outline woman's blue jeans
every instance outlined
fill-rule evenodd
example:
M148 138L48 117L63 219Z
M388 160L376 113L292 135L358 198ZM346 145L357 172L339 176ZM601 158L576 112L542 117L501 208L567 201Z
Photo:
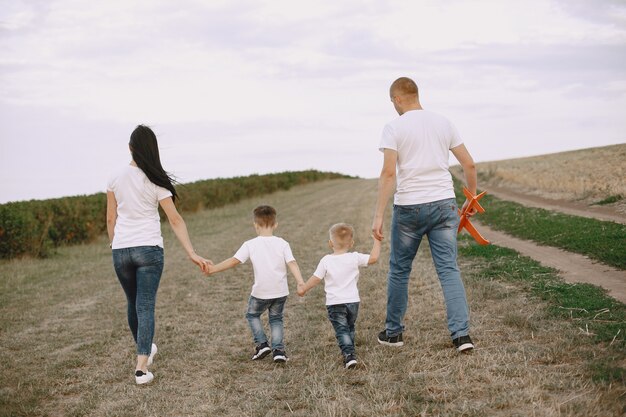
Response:
M112 253L114 266L118 279L127 297L127 313L128 323L137 347L137 355L150 355L151 347L154 334L155 322L154 315L157 292L164 265L164 255L163 248L156 246L140 246L130 248L114 249Z
M337 341L343 355L347 356L355 353L355 323L358 316L359 302L350 303L333 305L326 305L329 319L335 331Z
M268 341L260 317L265 310L268 310L270 330L271 332L271 344L272 350L284 350L283 333L283 316L284 306L288 296L271 299L260 299L250 295L246 316L253 336L255 344L259 345Z
M404 331L403 320L406 312L408 300L408 286L412 265L423 236L427 236L433 261L442 287L447 313L448 328L453 339L469 334L469 312L465 291L457 263L457 229L460 220L455 199L446 199L429 203L405 206L394 206L391 229L390 269L388 276L388 291L386 329L388 337L393 337Z

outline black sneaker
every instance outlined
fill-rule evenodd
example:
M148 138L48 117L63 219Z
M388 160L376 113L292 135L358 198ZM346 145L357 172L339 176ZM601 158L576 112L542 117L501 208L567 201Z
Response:
M378 342L381 344L391 346L403 346L403 337L401 332L397 335L392 337L388 337L385 329L378 334Z
M253 355L252 360L258 360L262 359L268 355L271 351L271 350L267 342L265 342L261 344L256 346L256 352L254 356Z
M462 336L457 338L453 340L453 343L458 352L465 352L473 349L474 345L469 335L465 336Z
M344 365L346 369L351 369L357 366L357 362L356 358L354 354L350 354L344 357Z
M273 358L274 362L279 363L283 363L287 361L289 359L288 358L284 350L281 350L277 349L273 351Z

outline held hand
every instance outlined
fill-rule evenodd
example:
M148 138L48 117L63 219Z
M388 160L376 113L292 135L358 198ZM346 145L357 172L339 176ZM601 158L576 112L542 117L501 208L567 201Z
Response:
M191 261L199 267L203 273L207 273L208 271L208 267L213 264L212 261L204 259L204 258L194 253L190 255L190 257Z
M297 285L297 295L301 297L303 297L306 293L305 289L305 285L302 283Z
M376 217L373 222L372 226L372 230L374 239L381 241L384 239L383 232L383 220Z

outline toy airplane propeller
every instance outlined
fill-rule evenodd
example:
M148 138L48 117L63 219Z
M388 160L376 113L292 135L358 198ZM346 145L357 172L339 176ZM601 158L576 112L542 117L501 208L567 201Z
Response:
M484 213L485 211L478 201L486 194L486 190L475 196L465 187L463 189L464 194L469 202L462 211L459 208L460 222L457 233L460 233L464 227L474 239L481 245L488 245L490 242L481 235L475 227L471 224L468 212L474 209L479 213Z

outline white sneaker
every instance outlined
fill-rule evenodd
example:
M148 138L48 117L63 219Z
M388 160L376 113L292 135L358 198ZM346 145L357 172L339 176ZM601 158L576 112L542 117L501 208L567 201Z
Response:
M153 343L151 347L151 352L148 358L147 365L147 366L151 366L154 360L154 356L155 356L158 350L156 344Z
M150 372L145 373L140 370L136 370L135 374L136 384L140 385L141 384L146 384L150 382L154 379L154 375Z

